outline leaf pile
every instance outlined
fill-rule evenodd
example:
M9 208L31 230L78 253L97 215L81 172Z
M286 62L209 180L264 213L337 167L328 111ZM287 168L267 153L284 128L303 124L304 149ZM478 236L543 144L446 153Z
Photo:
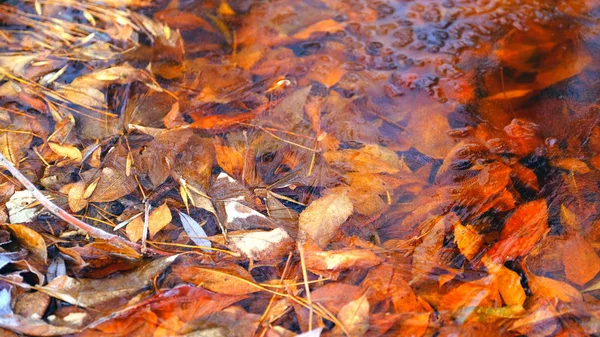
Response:
M582 336L599 334L600 275L600 121L598 114L600 25L597 2L584 0L508 1L278 1L10 0L0 6L0 155L4 166L0 180L0 334L8 336L361 336Z

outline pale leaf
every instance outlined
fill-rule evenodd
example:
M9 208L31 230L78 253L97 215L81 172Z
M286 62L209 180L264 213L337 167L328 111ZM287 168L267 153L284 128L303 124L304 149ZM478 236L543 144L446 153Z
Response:
M314 201L299 215L299 231L307 238L309 238L322 247L326 246L336 235L340 227L350 216L353 212L353 204L347 194L347 190L341 190L336 193L332 193Z
M178 212L183 228L190 238L196 245L204 247L211 247L211 242L206 239L207 235L203 228L192 218L188 215L179 211Z
M338 317L340 321L351 335L359 337L364 335L368 329L369 325L369 314L370 306L366 294L347 304L341 308Z

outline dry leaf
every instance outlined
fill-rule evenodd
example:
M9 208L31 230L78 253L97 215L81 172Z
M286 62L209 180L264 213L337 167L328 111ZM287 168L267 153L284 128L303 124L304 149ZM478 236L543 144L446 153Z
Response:
M329 194L312 202L299 216L299 230L301 234L310 239L322 247L326 246L336 235L341 225L349 218L353 211L353 205L347 194L348 190L338 190L337 193Z
M68 158L76 161L80 161L82 160L82 156L81 152L77 147L70 145L61 144L50 142L48 144L52 150L54 152L60 156Z

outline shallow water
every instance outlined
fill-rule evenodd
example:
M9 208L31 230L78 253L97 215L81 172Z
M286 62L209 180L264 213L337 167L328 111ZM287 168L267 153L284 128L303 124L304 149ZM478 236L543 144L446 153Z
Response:
M90 2L40 1L44 16L60 19L62 29L77 37L72 40L50 25L46 32L24 19L39 20L32 2L11 1L2 9L0 54L3 129L32 132L0 143L27 177L73 212L85 215L91 223L107 230L150 205L155 208L168 203L167 213L187 209L217 246L242 253L238 260L223 255L181 262L164 282L166 288L194 278L184 272L188 266L235 264L257 282L273 282L285 276L302 281L302 268L293 246L261 251L245 250L220 239L223 231L283 229L292 242L308 240L308 278L326 280L313 286L314 297L360 336L544 336L591 335L600 333L598 310L600 227L600 117L597 103L600 90L600 2L592 0L537 1L465 0L396 0L158 1L149 6L111 7L111 1L98 1L111 10L108 18ZM314 327L307 310L292 302L280 317L259 325L237 326L236 336L287 336ZM113 262L114 256L100 264L68 267L69 276L98 278L133 267ZM172 218L150 236L156 242L186 244L196 241ZM339 313L346 295L355 300L364 294L368 300L366 329ZM268 297L254 294L237 304L249 323L266 310ZM365 255L351 264L323 269L315 260L326 260L330 251ZM83 151L86 163L62 160L68 151L44 148L49 136ZM302 215L311 214L326 228L332 221L325 213L343 218L334 230L303 231ZM37 82L63 68L38 94L23 94L25 79ZM342 334L329 316L323 337ZM21 68L10 56L38 53ZM331 200L331 209L311 211L320 200ZM111 330L99 324L86 335ZM110 67L120 67L116 73L97 73ZM122 234L140 240L129 228ZM305 296L300 287L286 290ZM24 111L25 117L5 109Z

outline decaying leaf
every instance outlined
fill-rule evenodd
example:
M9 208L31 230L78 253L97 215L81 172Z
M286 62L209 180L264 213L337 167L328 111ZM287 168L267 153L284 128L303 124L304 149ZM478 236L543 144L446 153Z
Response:
M5 228L9 230L17 241L26 249L32 254L39 259L45 263L47 260L47 248L43 237L34 230L24 225L10 224L12 225L4 225Z
M327 195L314 201L300 214L299 221L299 230L305 237L310 239L322 247L326 246L335 236L340 226L349 218L353 211L353 205L347 194L348 190L339 190L338 193Z
M178 257L175 255L170 257L158 259L138 269L118 276L110 279L78 279L67 276L61 276L56 278L43 288L45 292L68 303L84 307L93 307L106 302L115 301L125 301L141 291L148 285L152 283L155 276L159 274L171 264Z
M574 235L568 239L567 239L563 247L563 262L565 274L569 281L579 286L582 286L593 279L600 271L600 259L593 247L589 242L578 235Z
M232 250L240 252L250 259L258 261L273 259L287 255L291 248L293 241L286 231L280 228L277 228L270 231L244 231L230 232L229 237L231 242L230 246Z
M363 336L369 328L369 315L370 307L366 295L364 295L359 298L347 304L341 308L338 317L340 321L344 326L346 330L354 336Z

